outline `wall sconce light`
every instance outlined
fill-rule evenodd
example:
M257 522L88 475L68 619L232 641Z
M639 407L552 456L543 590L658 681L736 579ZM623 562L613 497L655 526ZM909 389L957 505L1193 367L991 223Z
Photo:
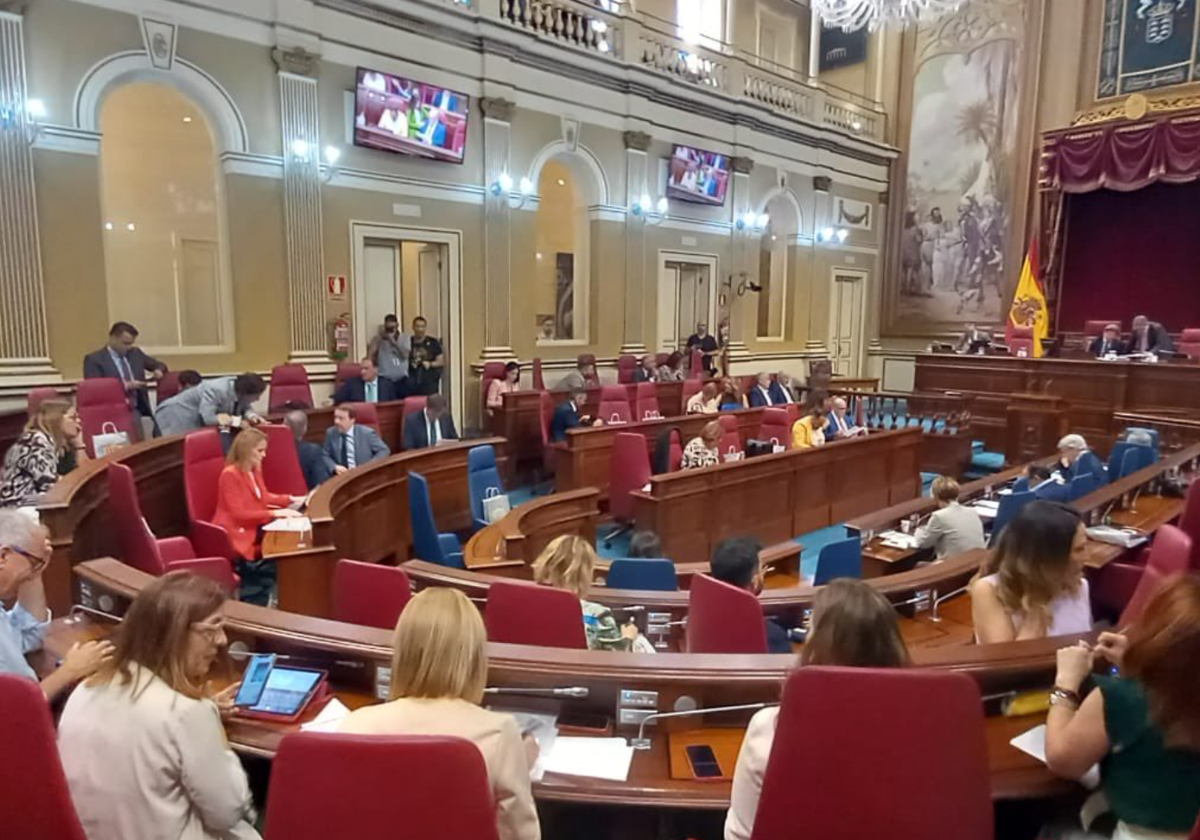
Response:
M293 161L299 163L308 163L310 159L311 146L305 139L297 138L292 141L291 150Z
M314 166L316 172L324 183L328 183L335 176L337 169L336 165L341 156L340 148L330 145L323 149L319 158L314 159L315 146L303 138L297 138L292 141L290 150L293 163L304 166Z
M640 219L646 224L654 226L661 224L667 217L669 209L669 202L665 196L660 196L655 202L648 194L644 193L634 201L630 209L633 216Z
M534 183L527 177L522 177L514 190L514 182L512 176L506 171L502 171L490 187L491 195L498 197L506 197L510 208L519 209L525 204L534 191Z
M335 175L337 171L337 163L340 159L341 155L341 149L335 146L329 145L323 149L324 171L322 177L323 183L329 183Z
M849 233L845 228L837 228L827 227L817 232L816 238L818 243L831 243L835 241L839 244L844 243L848 237Z
M740 231L748 231L754 233L760 233L768 226L770 219L769 214L765 213L758 214L751 210L745 212L736 218L735 225L736 229Z
M42 121L47 115L47 110L43 100L31 97L23 102L18 101L8 105L0 106L0 131L24 132L26 144L30 146L34 144L42 129Z

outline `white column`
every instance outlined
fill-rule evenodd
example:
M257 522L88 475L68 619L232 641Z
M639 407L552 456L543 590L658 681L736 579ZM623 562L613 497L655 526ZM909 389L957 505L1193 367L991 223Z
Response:
M284 207L288 276L291 344L289 360L311 367L328 366L330 362L324 310L325 293L320 169L321 151L317 89L318 57L301 50L288 51L277 49L271 53L279 69L284 175ZM297 141L305 145L304 154L297 154Z
M748 317L754 309L746 304L756 299L744 295L739 297L737 290L742 282L757 282L759 236L750 228L739 230L737 224L739 217L750 210L757 213L759 209L751 196L750 177L754 167L753 159L742 156L736 156L731 159L732 176L731 199L733 225L731 229L732 287L727 290L730 331L729 346L731 361L749 354L745 341Z
M507 194L493 195L489 187L504 172L509 172L512 123L516 103L499 97L482 97L479 103L484 116L484 167L486 187L484 206L485 336L481 359L503 361L512 359L515 355L511 347L512 298L511 268L511 247L512 211ZM531 320L522 327L532 333L533 325ZM516 185L522 176L510 172Z
M820 18L816 10L812 8L810 16L809 70L808 68L809 80L815 82L819 76L821 49L820 45L822 25Z
M0 129L0 325L0 382L8 378L54 380L62 378L52 366L49 354L33 163L31 147L33 126L28 123L26 109L27 91L23 37L23 18L17 14L0 11L0 109L11 109L12 122L7 129Z
M627 212L625 230L625 300L621 354L639 356L646 354L646 311L648 303L646 253L646 221ZM624 134L627 189L625 203L627 210L644 194L649 195L653 201L657 198L652 189L653 173L649 172L650 160L648 156L651 140L649 133L627 130ZM659 279L655 275L654 284Z

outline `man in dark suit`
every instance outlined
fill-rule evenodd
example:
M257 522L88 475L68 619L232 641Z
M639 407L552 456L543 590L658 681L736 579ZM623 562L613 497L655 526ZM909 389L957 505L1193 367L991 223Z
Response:
M1076 477L1090 473L1102 483L1107 483L1107 473L1102 462L1088 447L1086 440L1080 434L1068 434L1058 441L1058 449L1060 456L1058 471L1067 484Z
M1094 357L1103 358L1109 355L1124 355L1127 351L1126 345L1120 338L1120 327L1115 324L1107 324L1103 331L1103 335L1094 339L1090 346L1089 351Z
M437 445L445 440L458 440L458 435L452 419L447 410L447 400L443 394L430 394L422 411L411 414L404 422L402 433L403 446L405 450L413 450Z
M1162 351L1173 352L1174 346L1170 335L1161 323L1151 321L1142 314L1134 318L1132 324L1132 336L1128 351L1132 353L1157 353Z
M581 388L571 389L569 398L557 406L552 417L550 427L550 437L552 442L561 442L565 440L567 430L583 425L588 426L599 423L591 417L580 413L587 403L587 392Z
M770 387L770 394L773 405L784 405L793 404L797 402L791 383L791 377L786 373L781 371L776 374L775 380Z
M83 378L112 378L121 380L129 398L131 407L144 417L153 418L147 391L147 377L158 381L167 370L167 365L149 356L135 344L139 331L128 322L118 321L111 326L107 346L85 356L83 366Z
M639 367L634 370L634 379L635 383L650 382L656 382L658 378L654 356L648 354L642 357Z
M754 387L749 390L749 404L751 408L766 407L775 405L774 399L771 393L771 386L770 375L764 372L757 374Z
M397 394L397 386L393 381L380 376L375 361L369 356L361 359L360 376L347 378L337 390L334 396L334 403L375 403L401 399L401 395Z
M291 410L285 416L284 421L294 435L297 454L300 465L307 486L311 491L334 474L334 465L327 460L322 447L305 439L308 427L308 418L306 412L299 410Z
M370 427L357 424L355 407L348 404L336 407L334 411L334 426L327 430L323 448L323 452L328 467L336 474L341 474L356 467L386 456L390 454L390 449L380 438L378 434Z
M992 338L988 332L978 329L975 323L966 323L964 331L956 345L955 350L959 353L976 353L991 345Z
M760 555L763 544L753 537L734 537L722 541L715 549L710 562L710 571L713 578L748 591L757 596L763 590L763 576ZM765 622L768 653L792 653L792 646L786 631L768 617Z

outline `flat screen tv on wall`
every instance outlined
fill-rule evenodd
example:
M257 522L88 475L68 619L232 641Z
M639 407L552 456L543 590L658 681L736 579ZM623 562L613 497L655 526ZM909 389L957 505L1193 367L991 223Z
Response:
M470 100L466 95L443 88L364 68L358 68L356 87L354 141L356 146L456 163L462 163L465 150Z
M667 197L681 200L720 206L724 204L729 178L729 156L682 145L676 145L668 165Z

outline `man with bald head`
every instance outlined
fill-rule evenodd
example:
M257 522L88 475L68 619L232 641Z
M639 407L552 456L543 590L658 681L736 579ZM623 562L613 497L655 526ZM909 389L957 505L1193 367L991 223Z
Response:
M299 410L292 410L285 415L284 422L292 432L295 442L298 459L307 487L311 491L334 474L331 462L327 459L321 446L305 439L308 427L308 418L306 412Z
M867 430L854 424L847 414L848 405L845 399L839 396L834 396L829 403L829 422L826 429L826 437L832 439L849 439L865 434Z

